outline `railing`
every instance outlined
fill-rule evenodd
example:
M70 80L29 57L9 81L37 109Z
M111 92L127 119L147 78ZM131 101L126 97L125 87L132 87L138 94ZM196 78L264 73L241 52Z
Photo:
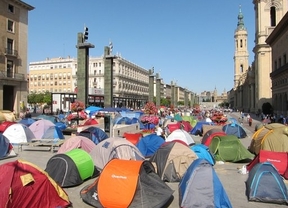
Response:
M26 78L25 74L15 73L7 71L0 71L0 78L7 78L21 80L25 80L25 76Z
M15 50L9 48L5 48L5 54L8 55L18 56L18 52L19 51Z

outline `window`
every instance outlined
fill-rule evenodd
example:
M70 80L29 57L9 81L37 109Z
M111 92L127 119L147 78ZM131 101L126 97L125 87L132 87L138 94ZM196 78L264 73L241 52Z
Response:
M243 64L241 64L240 67L240 72L243 73Z
M10 4L8 4L8 11L12 13L14 13L14 6Z
M13 72L13 68L14 64L12 60L7 60L7 77L12 77Z
M14 32L14 22L12 20L8 20L8 26L7 30L10 32Z
M281 67L282 66L281 59L280 57L278 61L278 66Z
M284 54L283 57L283 64L285 65L287 63L286 54Z
M274 70L278 69L277 68L277 61L274 61Z
M276 26L276 8L275 7L271 7L270 10L270 18L271 24L270 22L271 26Z
M8 37L7 42L7 50L9 51L6 51L10 54L12 54L13 46L13 41L14 43L13 39L9 39Z
M95 71L94 69L94 75L98 74L97 73L96 69Z
M101 67L101 63L99 63L99 67Z

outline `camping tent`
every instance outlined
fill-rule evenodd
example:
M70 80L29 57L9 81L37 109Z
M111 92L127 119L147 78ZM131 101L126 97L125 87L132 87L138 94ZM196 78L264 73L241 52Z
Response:
M115 158L127 160L142 160L146 159L144 157L138 149L137 147L127 140L123 138L112 137L102 141L97 145L94 147L90 153L91 156L97 169L102 170L104 167L110 160Z
M288 179L288 153L286 152L277 152L264 150L260 150L259 154L255 156L255 157L246 167L249 172L256 164L260 163L269 162L274 165L280 175L281 175L286 179Z
M249 151L255 154L258 154L260 150L265 150L279 152L288 152L288 127L282 124L278 123L271 123L273 124L268 124L264 126L263 126L253 134L251 142L249 147Z
M23 125L25 125L29 127L29 126L37 120L30 118L24 118L22 119L17 123L25 124Z
M209 146L214 136L224 136L227 134L221 130L214 128L216 129L211 129L206 132L203 136L202 141L201 139L201 143L207 146Z
M66 140L65 141L59 148L57 153L64 153L72 150L77 148L82 149L89 153L90 153L93 148L95 147L95 143L89 139L85 137L81 136L73 136Z
M17 122L5 121L1 123L0 126L0 132L2 132L3 133L7 128L13 124L17 124L15 123Z
M145 129L145 127L143 123L141 122L139 118L138 118L135 117L131 119L131 122L132 124L137 123L139 124L140 129Z
M50 126L44 133L41 138L42 139L57 140L61 139L65 139L65 138L62 131L56 126Z
M195 142L189 133L184 130L178 129L176 130L174 130L166 139L167 142L174 141L179 141L183 142L187 145L189 146L195 144Z
M203 134L203 125L214 125L214 123L210 122L202 121L198 121L191 131L189 132L193 135L197 135L202 136Z
M136 145L137 147L144 157L150 157L158 150L161 145L165 142L163 138L155 134L149 134L141 139Z
M0 179L1 186L0 195L0 207L39 207L43 208L60 207L69 207L70 204L68 196L62 188L58 186L56 182L44 171L35 165L31 163L25 161L19 160L14 161L6 163L0 166L0 170L1 174Z
M246 182L246 194L249 201L253 201L273 203L282 204L288 204L288 198L287 189L285 184L283 180L275 168L272 164L268 162L260 163L255 165L249 173L248 178Z
M172 182L179 182L183 176L185 172L193 161L198 158L196 154L187 146L179 142L166 142L160 147L150 159L150 160L155 167L157 173L163 181Z
M120 116L116 117L113 121L113 125L119 124L123 124L128 125L132 124L132 120L128 117L125 117Z
M213 138L210 145L209 144L209 148L212 154L214 154L215 158L216 161L237 162L254 158L254 155L249 152L243 145L239 139L234 135L228 135L224 136L217 136L213 137Z
M8 158L17 156L13 149L13 146L12 145L6 137L1 133L0 134L0 159Z
M97 144L102 141L108 138L108 135L101 129L97 127L92 126L84 130L77 134L79 136L83 136L88 138L94 142L96 144Z
M184 208L193 207L215 207L219 208L222 207L228 208L232 208L230 201L226 192L213 167L207 160L198 158L189 167L181 180L179 184L179 202L180 206Z
M159 178L150 162L146 161L137 161L114 159L113 158L105 167L99 177L94 183L83 188L80 193L82 200L86 203L95 207L135 207L144 208L151 207L158 208L167 207L172 202L173 196L173 190Z
M209 149L210 148L202 144L196 144L192 146L191 145L191 149L197 154L198 158L202 158L207 160L212 166L213 164L214 166L215 162L214 156L211 153Z
M55 126L55 124L48 120L42 119L40 120L38 120L34 122L34 123L29 126L29 128L33 133L35 135L36 139L41 139L44 134L51 126Z
M184 121L188 121L191 125L193 128L195 126L198 120L199 119L192 117L194 116L182 116L182 120Z
M222 129L227 135L234 135L238 137L239 138L243 138L247 137L247 136L246 132L242 126L236 123L229 123L225 125L224 125Z
M47 163L45 171L49 174L49 176L55 180L61 187L69 187L76 186L82 184L84 180L99 175L99 173L96 169L93 163L91 156L85 151L81 149L74 149L64 154L57 154L51 157Z
M133 133L125 132L123 135L124 138L132 143L132 144L136 145L142 137L143 136L142 133Z
M7 138L9 139L10 143L15 144L17 144L25 142L29 142L33 139L35 139L35 135L33 133L30 129L30 128L22 124L17 123L10 126L4 131L3 135Z

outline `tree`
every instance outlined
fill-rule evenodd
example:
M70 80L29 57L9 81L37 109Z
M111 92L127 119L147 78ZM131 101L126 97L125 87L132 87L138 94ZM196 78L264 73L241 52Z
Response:
M47 90L44 94L43 99L43 103L47 103L45 104L50 105L52 104L51 96L51 93L48 91Z

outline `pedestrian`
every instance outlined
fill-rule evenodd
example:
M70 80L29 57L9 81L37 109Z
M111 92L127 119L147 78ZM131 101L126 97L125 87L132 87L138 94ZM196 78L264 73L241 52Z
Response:
M254 120L250 117L248 121L250 128L252 125L252 121Z
M249 122L250 118L251 118L249 113L248 115L247 113L247 122Z

